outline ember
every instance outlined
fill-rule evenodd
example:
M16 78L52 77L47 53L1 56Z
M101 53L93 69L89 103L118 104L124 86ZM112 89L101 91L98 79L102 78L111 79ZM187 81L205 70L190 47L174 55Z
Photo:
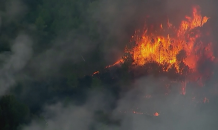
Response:
M154 116L159 116L159 114L160 113L156 112L155 111Z

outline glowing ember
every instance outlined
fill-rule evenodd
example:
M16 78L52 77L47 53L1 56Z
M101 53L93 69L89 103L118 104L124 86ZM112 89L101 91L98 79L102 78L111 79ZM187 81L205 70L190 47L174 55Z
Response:
M156 112L152 115L157 116L159 116L159 114L160 113Z
M195 72L197 63L201 57L205 57L212 60L214 59L211 44L207 43L203 43L197 39L201 38L201 33L199 30L195 30L199 27L202 27L207 21L209 17L202 17L199 11L198 12L198 7L194 7L192 17L185 16L186 20L182 21L179 28L177 30L168 20L168 26L165 30L162 23L160 26L160 32L163 30L162 34L167 34L166 36L162 36L157 34L151 33L147 33L150 31L146 28L141 37L137 32L133 37L133 40L136 44L134 48L128 51L132 56L134 60L133 64L137 65L142 66L149 62L155 62L159 64L166 65L166 68L163 68L163 71L168 71L170 67L175 67L178 73L182 73L181 63L183 63ZM168 32L176 32L172 36Z
M98 71L97 71L92 74L94 75L99 73L99 71Z

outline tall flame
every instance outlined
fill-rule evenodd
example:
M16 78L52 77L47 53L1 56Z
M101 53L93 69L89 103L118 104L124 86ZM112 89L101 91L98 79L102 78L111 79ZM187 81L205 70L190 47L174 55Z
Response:
M214 57L212 52L212 48L210 43L204 43L198 40L202 34L198 28L203 26L207 22L209 18L207 17L202 17L199 10L199 7L193 7L192 17L186 16L184 21L183 20L178 28L175 27L168 21L166 29L165 30L163 24L160 25L160 30L165 36L160 35L152 33L147 33L150 31L146 28L142 35L139 35L140 32L135 32L137 33L133 36L133 40L135 43L135 47L128 51L132 56L135 64L141 66L149 62L155 62L163 65L167 65L164 71L168 71L169 67L175 66L177 72L181 72L181 69L179 65L182 61L186 65L192 70L196 70L196 65L202 55L207 58L213 59ZM174 33L168 33L172 31Z
M206 22L207 22L209 18L205 16L202 16L198 6L192 7L192 16L185 16L184 20L180 23L178 27L174 26L168 19L165 24L161 23L158 27L160 28L152 32L149 27L145 29L141 32L142 31L136 31L135 35L132 37L131 41L133 41L134 45L128 49L128 46L125 51L128 55L111 65L106 66L107 69L111 67L125 62L125 59L130 55L133 61L132 65L143 66L149 63L157 63L162 66L162 71L167 72L171 68L175 68L176 73L182 74L187 67L189 72L196 72L196 75L200 73L196 71L199 64L202 60L209 60L214 62L215 58L213 54L212 43L211 43L204 39L207 38L208 33L202 33L205 32L200 30ZM197 79L200 77L196 77L193 79ZM93 74L99 73L98 71ZM154 26L150 27L153 28ZM185 86L184 91L185 93Z

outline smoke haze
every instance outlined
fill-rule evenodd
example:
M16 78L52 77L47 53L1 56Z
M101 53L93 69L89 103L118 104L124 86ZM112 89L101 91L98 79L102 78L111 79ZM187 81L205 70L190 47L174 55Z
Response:
M1 66L0 73L1 71L1 76L0 80L1 80L0 84L1 88L0 95L3 95L10 87L16 83L16 79L21 78L22 74L23 73L21 73L24 68L29 60L31 59L32 53L32 48L31 46L32 42L28 36L24 34L20 34L15 40L11 47L11 54L10 52L1 54L1 56L0 56L3 63Z
M203 100L199 99L193 100L192 93L197 91L191 88L195 86L189 85L188 94L185 96L181 95L178 90L179 86L175 85L171 86L172 93L166 94L162 93L164 89L163 83L168 81L168 79L164 78L155 79L151 77L147 78L143 77L135 82L132 87L133 89L122 95L120 99L116 102L116 106L113 110L109 107L111 102L113 98L109 95L105 93L95 92L95 94L89 94L89 100L84 105L80 106L76 106L72 104L65 106L61 103L58 103L54 105L46 106L43 114L46 118L46 126L33 121L30 126L25 127L24 130L30 130L43 129L47 130L60 129L68 130L73 129L88 130L92 128L98 130L103 129L110 130L114 129L121 130L138 130L149 129L153 130L160 129L166 130L185 129L189 130L196 129L202 130L209 129L213 129L217 127L216 121L217 117L212 113L216 111L213 108L212 110L205 107L208 103L202 104ZM101 111L109 115L109 119L115 122L117 121L119 123L110 123L100 119L96 118L96 111ZM156 112L160 113L159 114L158 118L153 115ZM151 95L151 98L146 98L146 95Z
M99 47L103 57L104 61L103 65L112 63L123 56L125 46L129 41L135 30L144 27L145 22L150 23L159 22L167 16L176 24L186 14L190 11L192 4L200 4L203 14L212 18L209 24L214 24L216 27L211 31L214 36L214 41L218 40L216 37L217 31L217 16L215 6L218 3L211 0L206 2L193 0L189 1L173 0L148 0L144 1L140 0L99 0L87 9L89 13L84 13L87 20L87 25L94 23L93 27L97 28L101 42L98 43L83 32L75 32L75 30L71 30L66 33L60 31L57 36L53 38L52 43L39 51L34 50L34 46L41 41L33 34L19 33L13 41L10 47L12 52L0 53L1 66L0 73L0 95L4 95L21 79L24 83L26 79L34 80L43 79L47 81L46 77L59 75L64 63L84 63L83 69L91 72L95 70L95 66L88 70L86 66L91 66L89 63L89 55ZM172 84L170 93L165 92L163 84L171 81L166 78L144 77L138 79L131 85L121 87L133 88L126 92L122 91L118 101L110 92L106 91L88 92L87 99L83 105L78 105L74 102L66 105L63 101L58 101L52 104L44 105L42 115L45 119L45 123L41 123L34 119L29 125L24 126L23 130L54 130L58 129L69 130L88 130L92 129L101 130L142 130L146 129L153 130L185 130L203 130L207 129L212 130L217 128L216 115L217 105L212 103L212 101L216 102L216 96L209 94L212 90L212 86L217 77L213 77L208 85L202 88L196 89L196 85L190 83L187 87L187 95L184 96L180 94L180 88L179 84ZM7 15L7 19L15 19L24 15L27 8L22 2L12 1L7 4L6 12L2 15ZM111 122L107 122L95 115L99 111L107 115ZM206 94L193 101L194 93L199 93L201 94L205 92ZM25 93L38 93L30 88ZM205 97L210 99L209 103L202 103ZM157 118L153 115L156 111L160 114ZM146 21L146 17L152 17L150 21ZM84 75L90 72L80 72ZM218 45L214 42L214 48ZM0 17L0 28L1 26L1 15ZM66 10L71 8L69 5Z

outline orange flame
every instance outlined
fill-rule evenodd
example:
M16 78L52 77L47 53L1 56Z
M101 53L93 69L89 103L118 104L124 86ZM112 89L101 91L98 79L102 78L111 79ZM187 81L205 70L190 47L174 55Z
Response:
M93 73L92 76L101 72L97 71Z
M111 65L106 66L105 68L109 68L113 66L117 65L124 62L123 59L120 59L120 60Z
M142 36L140 36L136 33L133 37L133 39L136 43L136 46L132 49L127 51L133 56L135 66L136 65L142 66L145 64L149 62L155 62L163 65L167 65L167 66L164 71L168 71L169 68L173 66L176 68L178 73L180 73L181 69L179 64L182 62L186 65L192 70L196 71L196 65L199 59L199 52L205 51L204 53L206 54L207 58L214 59L213 53L211 51L212 49L211 44L209 44L202 46L203 43L201 41L197 41L198 38L201 37L201 33L199 30L195 31L198 27L202 27L208 20L210 18L206 17L202 17L199 11L198 12L198 7L194 7L193 10L192 17L186 16L186 20L182 21L178 29L175 29L169 21L167 21L167 25L168 25L167 29L165 29L164 28L162 23L160 26L160 30L165 30L165 34L167 34L166 36L162 36L151 33L152 34L148 33L148 29L145 30ZM166 30L169 32L170 31L175 31L176 36L172 36L168 33L166 33Z
M154 62L158 64L164 66L161 70L167 72L171 68L175 68L177 73L183 74L184 67L188 68L188 72L197 72L197 66L199 61L203 58L209 59L211 61L215 61L215 58L213 54L212 43L206 43L199 39L203 36L200 29L208 20L209 18L205 16L201 16L198 5L192 8L192 16L185 16L185 20L182 21L177 29L172 23L170 23L168 19L166 24L160 24L159 29L152 33L151 34L149 29L145 29L141 35L139 30L132 37L132 41L134 41L134 47L131 47L131 49L125 49L126 53L130 54L133 60L133 65L142 66L148 63ZM110 68L110 67L124 63L124 59L121 59L111 65L106 66L106 68ZM183 87L182 93L185 95L185 87ZM163 33L165 35L159 35ZM156 33L159 31L159 34ZM126 58L128 57L123 57Z

